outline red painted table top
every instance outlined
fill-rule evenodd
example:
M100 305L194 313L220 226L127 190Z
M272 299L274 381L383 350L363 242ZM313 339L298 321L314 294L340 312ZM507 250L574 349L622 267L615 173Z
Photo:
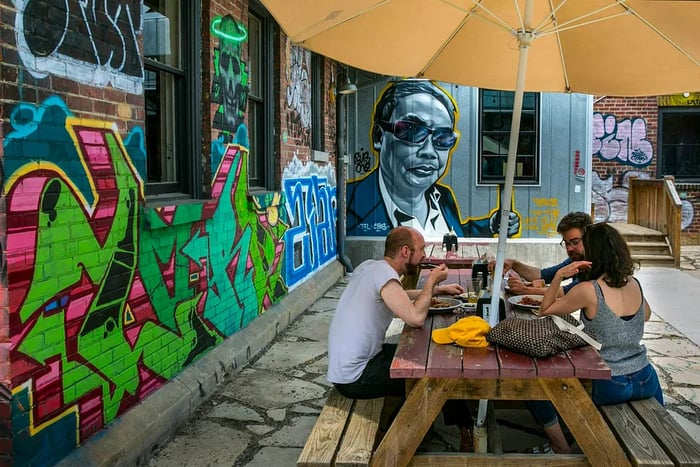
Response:
M574 377L586 379L609 379L611 375L610 369L603 361L596 350L589 346L579 348L548 358L534 358L498 347L489 346L485 349L464 348L453 345L435 344L431 338L432 330L448 326L464 315L446 313L430 315L422 328L404 327L392 365L390 373L392 378L420 378L427 377L484 379L503 378ZM456 282L466 285L472 273L470 269L456 269L450 271L448 278L445 282ZM510 304L506 301L508 315L511 315Z

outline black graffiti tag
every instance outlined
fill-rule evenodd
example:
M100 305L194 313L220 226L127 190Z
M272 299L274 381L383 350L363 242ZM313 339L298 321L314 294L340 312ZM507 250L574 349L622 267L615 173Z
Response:
M109 72L142 79L142 58L139 52L137 38L142 24L140 0L24 0L25 9L18 9L18 34L35 59L52 59L40 69L34 67L28 57L23 57L24 64L30 71L39 73L48 72L55 74L69 76L71 66L66 67L66 61L85 66L99 67ZM61 72L61 68L68 68L68 72Z

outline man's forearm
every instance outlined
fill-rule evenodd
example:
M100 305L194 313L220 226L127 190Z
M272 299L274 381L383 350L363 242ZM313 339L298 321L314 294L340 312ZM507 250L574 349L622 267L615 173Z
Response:
M541 273L540 269L517 260L513 262L512 269L519 275L523 278L529 281L533 281L541 278Z

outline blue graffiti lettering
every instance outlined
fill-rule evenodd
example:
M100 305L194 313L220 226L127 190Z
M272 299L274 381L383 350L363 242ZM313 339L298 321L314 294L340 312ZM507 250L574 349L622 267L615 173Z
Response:
M284 189L290 226L285 235L286 284L290 287L302 280L312 272L336 257L337 252L335 232L336 220L336 188L329 185L326 178L313 175L309 177L284 180Z

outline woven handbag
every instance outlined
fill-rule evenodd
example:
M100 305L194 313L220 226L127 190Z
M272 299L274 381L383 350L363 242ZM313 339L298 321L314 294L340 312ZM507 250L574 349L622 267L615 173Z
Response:
M564 351L590 344L599 350L602 345L582 330L583 326L574 318L568 315L562 317L550 315L535 319L508 318L500 322L486 334L486 340L492 344L497 344L510 350L530 356L542 358L554 355Z

